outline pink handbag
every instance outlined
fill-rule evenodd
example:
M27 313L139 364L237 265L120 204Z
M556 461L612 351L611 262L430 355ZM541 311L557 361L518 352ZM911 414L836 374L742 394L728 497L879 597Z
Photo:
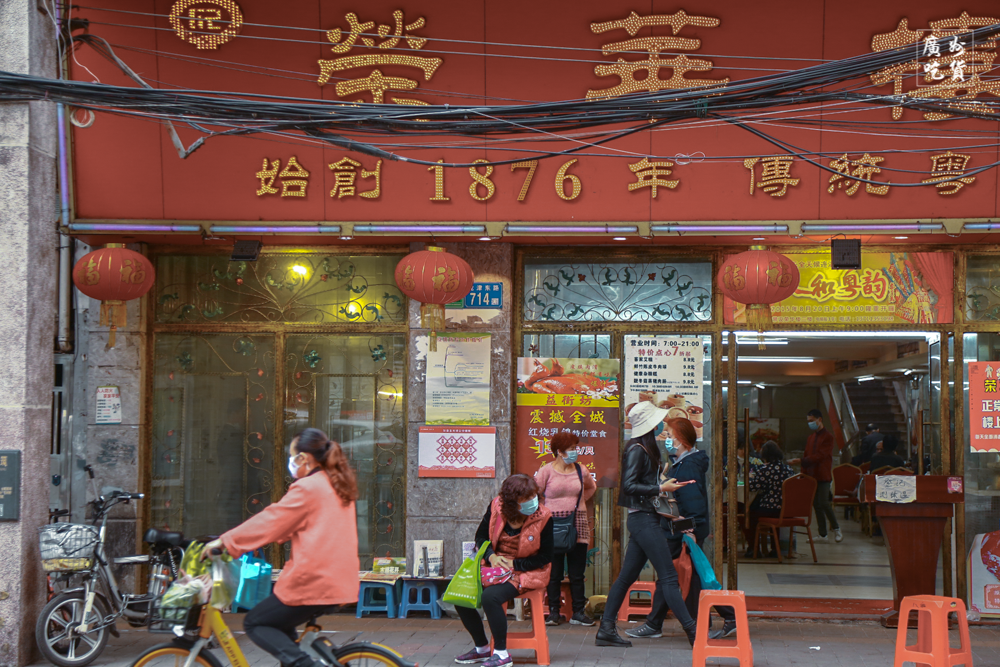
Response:
M483 567L481 570L481 578L483 586L490 586L508 582L513 576L513 570L497 567Z

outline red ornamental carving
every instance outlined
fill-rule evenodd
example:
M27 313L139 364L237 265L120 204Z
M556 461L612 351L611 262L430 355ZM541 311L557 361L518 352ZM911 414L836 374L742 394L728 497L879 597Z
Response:
M764 246L752 246L748 251L729 257L723 262L717 277L717 284L724 294L734 301L746 305L746 319L748 324L760 332L767 328L772 324L770 305L792 296L799 284L799 271L794 262L786 257L771 251Z
M107 246L87 254L76 263L73 272L73 279L76 286L86 296L101 301L100 325L110 327L107 348L115 347L117 328L127 326L126 301L142 297L151 289L155 281L155 271L150 261L139 253L126 249L124 244L108 244Z
M436 350L436 335L434 330L445 328L444 305L463 299L471 291L475 276L469 264L462 259L438 247L429 246L424 250L411 253L401 260L395 270L395 281L400 290L411 299L421 302L421 327L432 329L431 342L431 349Z

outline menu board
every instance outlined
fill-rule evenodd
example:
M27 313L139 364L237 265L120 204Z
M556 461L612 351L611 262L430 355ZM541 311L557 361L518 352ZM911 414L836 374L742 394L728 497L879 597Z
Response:
M549 445L552 437L563 430L578 436L578 461L591 475L599 486L611 488L618 485L620 403L618 381L620 363L619 359L565 358L519 358L517 368L516 421L516 472L533 475L540 467L553 460Z
M704 357L703 344L700 336L683 337L679 336L635 336L624 337L625 364L624 395L626 414L639 401L649 401L668 410L666 418L687 418L692 422L699 440L703 437L704 422L706 418L703 403L703 371Z

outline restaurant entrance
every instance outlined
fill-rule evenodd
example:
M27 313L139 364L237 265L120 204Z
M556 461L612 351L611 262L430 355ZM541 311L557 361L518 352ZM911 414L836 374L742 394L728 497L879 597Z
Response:
M736 387L725 393L735 399L738 448L736 465L737 527L736 555L740 588L753 597L891 601L893 596L891 569L880 526L866 505L858 503L856 489L864 473L911 475L941 471L940 424L940 335L932 332L802 332L736 333L736 355L726 346L725 362L737 359ZM827 493L833 516L813 510L808 498L780 497L781 480L800 472L807 439L814 433L832 443L827 464L819 464L821 483L829 475L832 485L818 485L819 493ZM803 534L794 536L789 546L787 529L780 532L779 545L774 545L768 529L758 521L784 506L785 515L807 515L814 544ZM819 410L821 430L810 430L807 412ZM943 590L942 568L939 563L938 592ZM727 483L732 483L727 464Z

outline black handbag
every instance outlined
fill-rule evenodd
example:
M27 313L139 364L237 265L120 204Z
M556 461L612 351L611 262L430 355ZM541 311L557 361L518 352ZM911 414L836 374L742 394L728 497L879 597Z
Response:
M574 464L581 486L580 493L572 514L567 517L553 517L553 552L556 554L565 554L572 550L573 546L577 543L578 535L576 527L576 516L582 496L584 487L581 467L579 463Z

